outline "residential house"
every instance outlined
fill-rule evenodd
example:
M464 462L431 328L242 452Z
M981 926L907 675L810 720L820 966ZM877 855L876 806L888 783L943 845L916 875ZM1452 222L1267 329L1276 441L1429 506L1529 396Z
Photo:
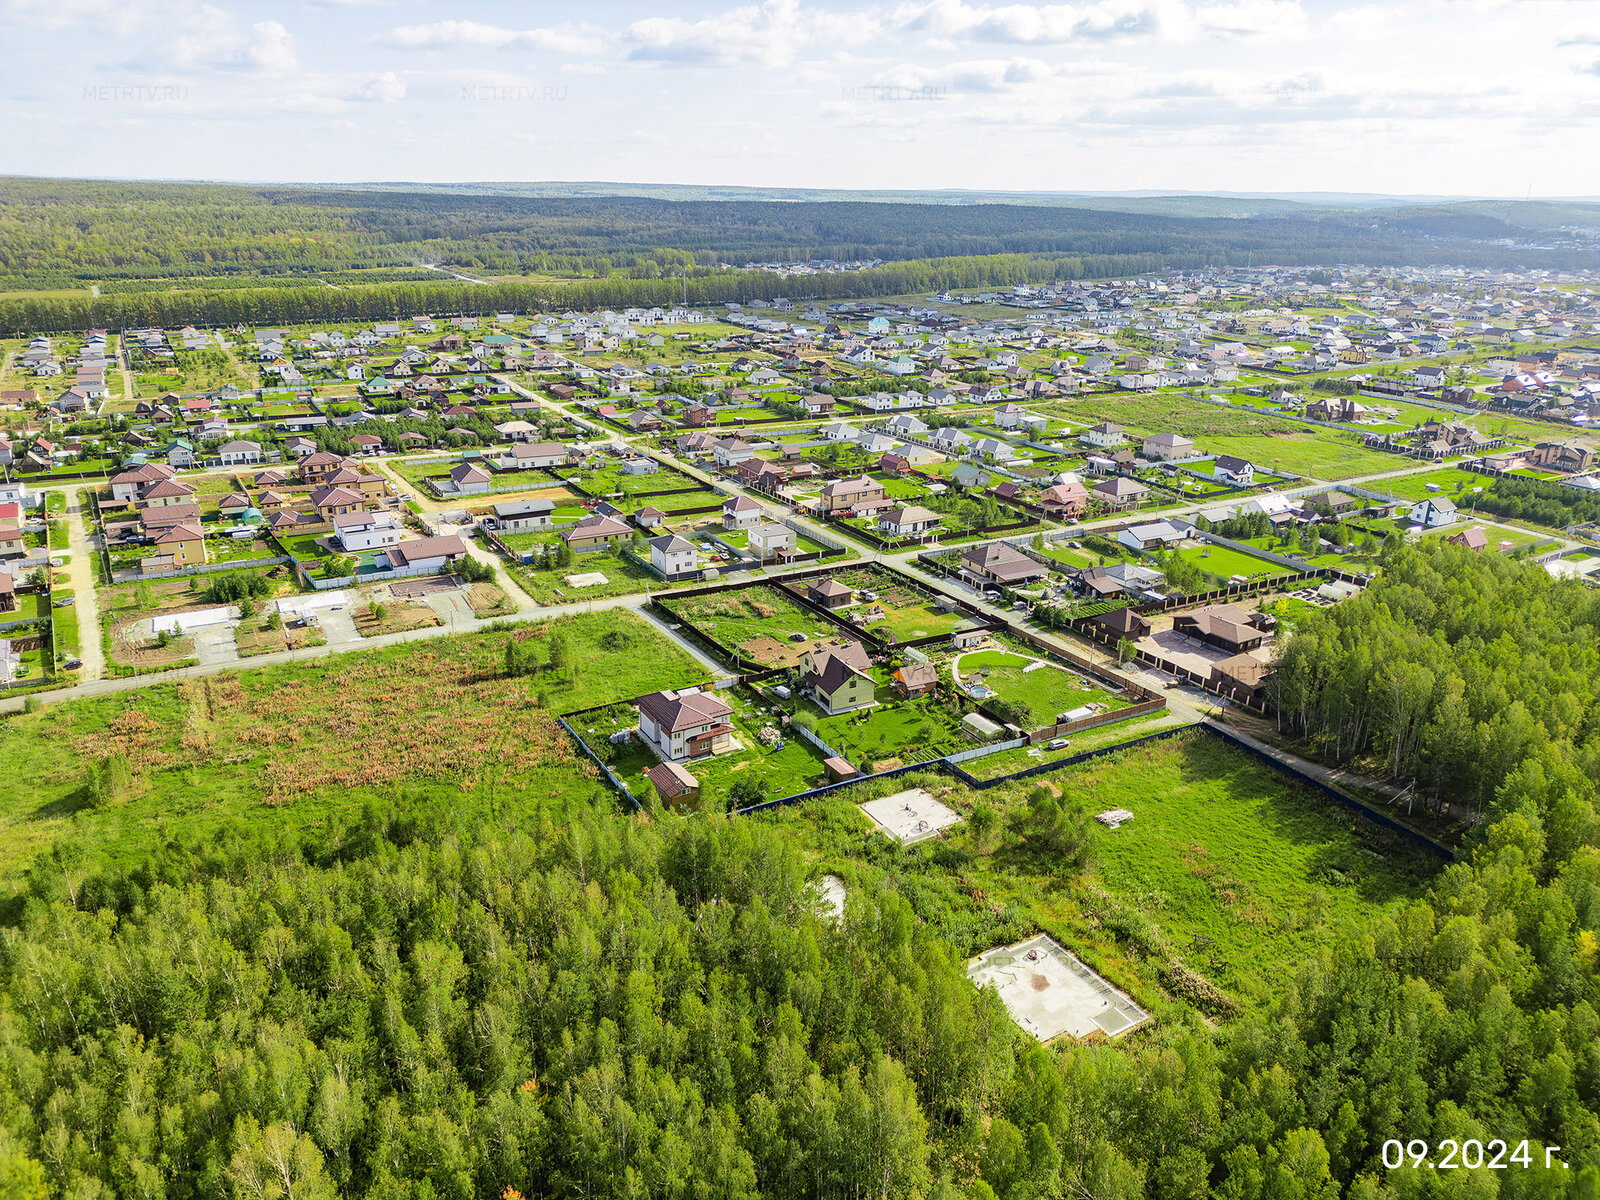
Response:
M554 503L551 499L533 499L501 503L493 506L493 517L494 527L498 532L519 533L547 529L552 526Z
M1127 435L1121 428L1107 422L1086 428L1079 435L1079 440L1088 445L1104 449L1121 445L1126 441Z
M560 537L575 553L586 553L603 549L609 544L631 537L632 531L629 526L613 517L595 514L584 518L572 527L562 532Z
M1007 586L1018 586L1044 577L1047 573L1046 568L1009 544L998 542L978 546L967 550L961 559L963 571L984 580Z
M892 674L892 685L896 693L903 698L911 698L931 694L937 691L939 684L938 669L932 662L909 663Z
M1111 642L1125 639L1136 642L1149 635L1153 627L1151 622L1138 614L1132 607L1113 610L1091 618L1091 623L1100 635Z
M831 714L859 709L876 703L875 686L870 673L871 662L861 642L847 641L843 643L809 650L801 658L801 686L814 702Z
M1413 505L1409 511L1410 519L1427 528L1436 528L1451 524L1458 519L1459 514L1453 501L1441 496L1432 496Z
M1151 461L1165 461L1190 458L1194 453L1194 441L1169 431L1146 437L1141 445L1141 457Z
M380 563L386 562L389 569L415 569L420 573L434 571L453 564L468 553L467 546L457 534L440 537L422 538L400 542L383 550L379 557Z
M158 555L143 560L141 569L150 570L178 569L204 564L207 560L203 531L198 524L178 524L163 530L155 535L154 542L159 549Z
M148 484L139 492L139 502L142 507L160 507L168 505L191 503L197 492L196 486L186 481L172 478L164 478Z
M834 579L825 577L814 581L807 587L807 600L831 611L846 606L854 601L854 591L850 587Z
M748 550L765 562L792 556L797 550L797 541L795 531L787 526L765 523L758 523L750 528L747 546Z
M639 737L666 762L679 762L725 752L735 747L734 728L731 723L732 708L710 692L687 689L682 691L662 691L641 697L636 701Z
M1092 498L1114 509L1121 509L1137 505L1150 491L1145 485L1125 476L1115 476L1102 480L1089 490Z
M698 800L701 794L701 785L697 778L677 762L667 761L655 765L645 770L644 774L656 789L658 795L664 803L688 804Z
M676 534L670 534L652 539L649 543L651 566L666 580L678 579L698 572L698 554L695 544Z
M1191 534L1188 526L1181 528L1166 520L1150 523L1134 525L1117 533L1116 540L1122 545L1137 552L1169 549L1189 539Z
M877 523L879 530L894 538L919 537L934 529L940 522L939 514L919 505L895 505L878 515Z
M352 554L397 545L404 538L404 529L399 518L393 512L358 510L333 515L334 538L345 553Z
M493 482L493 478L488 471L474 463L460 463L448 472L449 489L459 494L480 494L488 491Z
M721 506L724 523L731 530L750 529L764 520L766 513L760 504L744 496L739 496L726 499Z
M1086 509L1088 502L1088 490L1082 480L1067 472L1068 477L1046 488L1041 497L1041 504L1051 516L1073 518L1079 515Z
M821 488L820 501L824 513L841 514L887 506L886 491L882 483L864 475L858 478L832 481Z
M262 461L262 449L260 443L246 440L239 440L225 443L219 447L219 455L222 466L231 466L255 464Z
M1262 645L1269 635L1268 623L1272 620L1259 613L1251 614L1234 605L1213 605L1175 616L1173 626L1175 632L1235 654L1255 649Z
M361 492L345 487L331 486L316 489L311 492L310 499L320 520L331 524L335 516L359 511L365 508L365 497Z
M1255 468L1251 462L1238 457L1225 455L1215 458L1213 466L1213 473L1215 478L1230 485L1243 487L1253 485Z

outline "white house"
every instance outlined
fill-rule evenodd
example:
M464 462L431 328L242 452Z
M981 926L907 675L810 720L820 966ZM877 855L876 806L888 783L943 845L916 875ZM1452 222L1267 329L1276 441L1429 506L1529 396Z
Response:
M1111 423L1102 423L1083 430L1079 437L1085 444L1101 448L1109 448L1121 445L1127 438L1123 430Z
M1233 486L1253 486L1254 466L1250 461L1232 456L1220 456L1214 460L1213 471L1214 477Z
M1411 519L1427 528L1434 528L1449 525L1458 520L1458 512L1455 504L1446 497L1430 497L1413 505L1409 513Z
M554 503L548 498L508 502L494 505L493 509L495 525L500 532L518 533L551 528Z
M220 461L223 466L254 464L262 461L262 450L260 444L254 441L240 440L226 443L219 448Z
M763 522L766 514L761 505L745 496L739 496L730 498L722 503L722 515L727 528L735 530L744 529L748 530Z
M878 528L893 537L918 536L935 528L939 522L939 515L924 507L913 505L897 505L881 513L878 518Z
M694 544L679 535L671 534L652 539L649 544L652 567L666 579L672 579L695 572L698 568L698 554Z
M333 518L335 538L346 553L354 553L397 545L405 534L399 518L393 513L384 511L359 511L335 514Z
M1190 532L1186 529L1180 529L1165 520L1151 523L1133 526L1118 533L1117 542L1136 552L1152 549L1165 549L1188 539Z
M765 523L758 523L750 528L748 540L748 549L764 561L770 560L781 554L791 554L796 550L797 544L795 531L785 526Z
M852 440L857 436L859 431L852 426L843 422L834 422L824 427L821 431L823 437L829 442L840 442Z
M638 731L641 739L665 761L679 761L724 752L734 747L731 707L711 693L689 689L681 692L663 691L641 697L636 702L639 719Z

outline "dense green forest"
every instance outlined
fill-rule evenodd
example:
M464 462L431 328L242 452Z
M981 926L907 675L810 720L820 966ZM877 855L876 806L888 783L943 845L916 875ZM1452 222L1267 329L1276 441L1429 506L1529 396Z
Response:
M1127 1046L1039 1047L1014 1029L993 994L973 991L956 954L901 890L895 872L856 872L842 921L822 920L796 850L757 819L640 820L585 808L559 816L533 795L497 825L467 828L449 812L404 796L345 827L285 837L227 832L203 844L171 843L137 869L86 876L80 859L60 850L34 866L21 919L0 932L0 1181L6 1197L193 1196L547 1197L1043 1198L1292 1200L1600 1196L1600 1025L1593 930L1600 917L1600 854L1591 846L1557 847L1528 813L1490 829L1473 861L1448 867L1427 900L1354 932L1331 956L1283 966L1296 982L1282 1002L1218 1028L1178 1021ZM1443 1172L1381 1169L1384 1140L1530 1139L1532 1168ZM1557 1145L1571 1170L1544 1170L1543 1145Z
M815 258L904 262L1014 255L1033 261L1063 260L1062 276L1217 265L1365 262L1550 267L1593 266L1600 258L1592 249L1494 245L1530 232L1494 215L1404 210L1385 217L1312 208L1303 213L1214 218L1030 204L976 204L671 200L639 196L532 196L0 178L0 290L100 288L112 301L71 311L75 321L115 326L140 320L208 320L210 304L193 300L183 316L136 304L149 290L200 286L219 291L252 281L311 293L366 284L388 285L425 280L424 262L493 274L649 282L684 277L704 285L717 278L717 265ZM742 286L816 296L882 294L888 276L841 284L828 276L712 285L699 300L736 299ZM600 289L601 302L651 302L681 293L662 289ZM936 286L993 286L1007 281L980 273L931 275ZM380 300L383 314L399 315L409 293L393 289ZM47 309L33 328L63 328ZM450 308L456 297L442 291L429 307ZM531 307L551 292L516 292ZM562 302L581 304L588 292L561 292ZM8 311L7 327L16 330L24 313ZM265 319L293 320L288 309Z
M787 278L767 271L706 271L680 279L635 279L619 276L544 283L382 283L359 287L283 286L123 293L81 298L31 297L26 293L0 301L0 336L45 331L161 326L366 321L422 314L491 314L497 311L547 311L678 304L705 305L779 295L833 300L940 290L998 288L1062 278L1105 277L1151 271L1161 266L1160 254L1107 256L1003 255L899 262L872 269Z
M1282 726L1307 738L1334 762L1363 761L1394 779L1417 781L1424 794L1499 813L1531 808L1565 850L1590 838L1594 831L1593 782L1600 774L1600 597L1575 580L1556 581L1541 569L1438 542L1391 555L1379 580L1356 599L1306 617L1282 653L1273 686Z

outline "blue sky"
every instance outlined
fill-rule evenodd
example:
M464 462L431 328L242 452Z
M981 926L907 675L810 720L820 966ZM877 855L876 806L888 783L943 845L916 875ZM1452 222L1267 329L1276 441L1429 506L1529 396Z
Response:
M194 0L0 0L10 70L0 88L8 135L0 171L32 174L269 180L604 180L811 187L1122 190L1145 189L1576 195L1600 192L1600 0L1112 0L1038 5L947 0L635 4L606 0L564 5L355 0L228 5Z

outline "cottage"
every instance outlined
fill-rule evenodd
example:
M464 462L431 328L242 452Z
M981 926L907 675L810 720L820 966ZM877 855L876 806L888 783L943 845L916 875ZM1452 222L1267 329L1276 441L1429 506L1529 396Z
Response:
M203 532L197 524L178 524L162 531L155 536L154 541L160 552L159 558L169 560L161 564L162 568L178 569L203 564L207 561ZM146 563L153 561L147 558Z
M333 516L334 538L345 553L350 554L397 545L404 537L404 529L398 517L392 512L359 510L350 512L338 513Z
M449 489L459 494L480 494L489 490L493 480L488 471L473 463L462 463L451 469L448 476Z
M698 800L701 794L701 785L695 776L678 763L669 761L657 764L645 770L644 774L655 788L663 803L687 804Z
M612 517L597 514L586 517L560 535L561 539L575 552L584 553L602 549L606 546L619 540L630 537L632 532L628 525Z
M508 533L530 532L550 528L553 520L554 501L546 498L501 503L493 506L493 524L498 531Z
M1458 519L1458 511L1454 502L1444 497L1430 497L1413 505L1409 511L1410 518L1426 528L1435 528L1449 525Z
M977 577L1006 586L1015 586L1036 580L1046 575L1046 568L1008 544L1000 542L973 547L962 555L963 570Z
M1083 430L1079 436L1080 441L1088 445L1104 449L1121 445L1127 440L1125 431L1111 423L1101 423Z
M231 466L255 464L262 461L262 449L260 443L246 440L239 440L226 443L219 447L219 455L222 466Z
M1145 485L1125 476L1115 476L1097 483L1090 491L1093 498L1110 507L1120 509L1136 505L1147 495L1149 490Z
M916 505L896 505L878 515L878 528L891 537L898 538L921 536L937 526L940 519L939 515L924 507Z
M1233 456L1220 456L1214 460L1213 471L1214 477L1223 482L1235 486L1252 486L1255 468L1249 461Z
M1150 461L1167 461L1188 458L1194 454L1194 444L1192 440L1174 433L1166 432L1146 437L1141 445L1141 456Z
M854 590L833 578L822 578L811 583L807 590L807 598L812 602L831 611L852 603L854 597Z
M1262 645L1268 635L1265 625L1269 619L1260 614L1248 614L1234 605L1212 605L1187 613L1180 613L1174 619L1173 628L1175 632L1235 654L1255 649Z
M801 660L802 688L818 705L831 714L863 708L875 704L875 686L870 673L870 659L860 642L851 641L841 644L807 651Z
M824 513L841 513L858 510L863 508L884 506L886 491L882 483L864 475L855 479L839 480L828 483L821 489L820 500Z
M1097 615L1090 622L1103 637L1113 641L1127 640L1136 642L1150 634L1153 628L1152 623L1131 608L1121 608Z
M908 664L895 671L892 676L892 685L896 693L904 698L909 698L931 694L937 690L939 685L937 667L930 662Z
M737 496L724 501L721 507L723 522L729 530L747 530L762 522L767 514L760 504L744 496Z
M711 693L690 689L679 692L663 691L647 695L636 701L639 737L666 762L680 762L725 752L735 748L734 729L730 721L732 708Z
M467 546L458 535L403 541L384 550L379 557L380 564L385 561L390 569L416 569L420 572L435 571L451 564L468 553Z
M749 529L748 550L765 562L792 556L796 552L797 542L795 531L786 526L767 523L758 523Z
M1149 523L1131 526L1117 534L1117 541L1131 550L1138 552L1169 549L1188 539L1190 535L1189 527L1180 528L1167 521Z

